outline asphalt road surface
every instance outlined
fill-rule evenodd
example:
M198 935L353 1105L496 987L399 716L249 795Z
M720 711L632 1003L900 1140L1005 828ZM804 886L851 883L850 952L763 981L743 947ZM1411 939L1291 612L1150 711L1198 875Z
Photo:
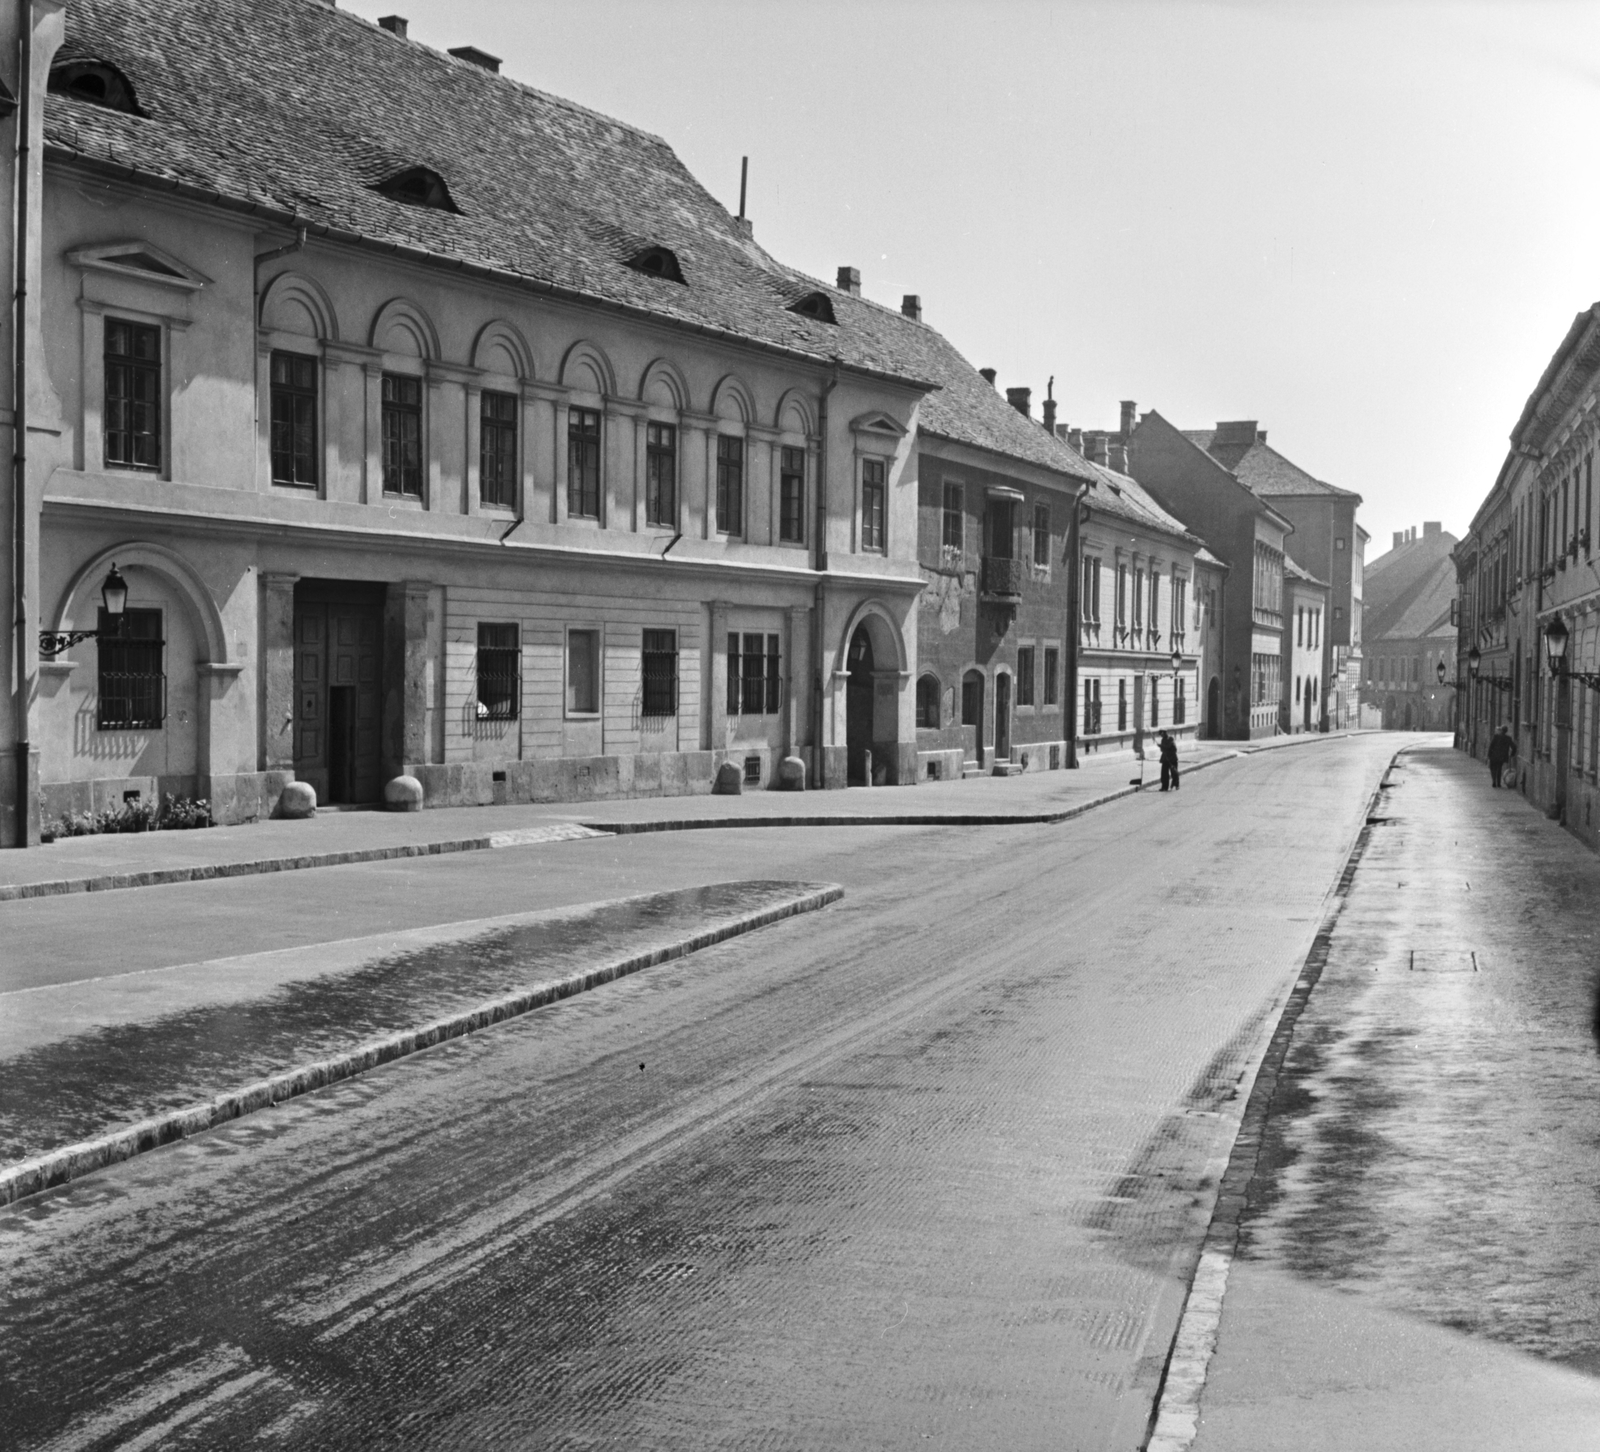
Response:
M754 830L634 837L220 882L8 906L7 941L38 956L40 981L241 951L737 877L842 882L844 902L628 979L76 1182L0 1216L0 1433L15 1448L877 1448L1134 1448L1142 1435L1237 1109L1237 1086L1297 973L1395 741L1372 735L1263 753L1188 777L1178 795L1140 794L1055 828Z

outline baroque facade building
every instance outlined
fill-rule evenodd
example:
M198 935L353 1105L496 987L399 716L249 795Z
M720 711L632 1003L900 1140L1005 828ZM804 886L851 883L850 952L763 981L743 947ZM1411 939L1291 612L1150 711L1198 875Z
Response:
M1458 678L1467 688L1457 744L1481 757L1497 724L1510 724L1518 746L1519 789L1591 847L1600 847L1600 555L1594 481L1596 451L1600 448L1600 303L1578 314L1535 387L1511 433L1509 455L1455 554L1459 596Z
M1455 539L1437 522L1425 522L1420 538L1415 529L1395 533L1393 547L1368 565L1366 669L1363 699L1378 711L1383 729L1445 731L1455 729L1456 691L1452 681L1457 655Z
M0 841L36 841L42 816L164 793L205 796L220 822L268 815L288 780L311 781L323 801L371 802L398 773L418 777L431 804L705 790L724 761L766 785L780 757L800 756L812 785L843 786L868 749L879 780L915 781L919 495L914 461L919 409L946 357L937 334L863 298L849 268L830 287L778 263L700 186L661 139L498 75L495 58L468 45L446 55L313 0L27 0L9 8L6 73L26 147L18 225L6 234L6 260L20 280L27 348L2 382L26 459L8 483L2 572L20 624L3 648L13 693L0 744L20 765L0 785ZM113 625L98 602L113 565L127 584L127 610ZM102 631L54 654L54 637Z

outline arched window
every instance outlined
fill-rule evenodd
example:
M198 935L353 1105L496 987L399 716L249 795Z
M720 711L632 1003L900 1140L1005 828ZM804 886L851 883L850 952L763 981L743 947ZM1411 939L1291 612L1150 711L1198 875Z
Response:
M918 679L916 702L916 724L919 729L938 729L941 724L941 690L939 680L933 674L924 674Z
M456 213L460 211L441 176L431 169L419 166L402 171L376 184L373 189L385 196L404 204Z
M138 105L131 83L122 72L110 64L94 59L81 59L57 64L50 72L48 88L52 93L69 96L104 108L141 116L145 114Z
M812 292L803 296L789 305L789 310L828 324L836 324L836 319L831 301L824 293Z
M686 281L675 253L670 249L663 246L651 246L631 257L626 264L631 268L648 275L661 277L681 284Z

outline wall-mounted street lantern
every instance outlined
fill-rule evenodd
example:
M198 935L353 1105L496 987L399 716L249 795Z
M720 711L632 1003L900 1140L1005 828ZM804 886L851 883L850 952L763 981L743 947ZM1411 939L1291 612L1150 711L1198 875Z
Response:
M1170 656L1173 672L1175 678L1180 674L1183 661L1182 651L1175 645Z
M1548 661L1552 677L1558 678L1565 677L1600 692L1600 674L1569 670L1565 664L1570 632L1559 615L1552 618L1544 633Z
M120 634L121 622L126 605L128 592L125 580L113 562L103 583L101 593L105 612L112 622L112 628L105 633L111 637ZM68 632L40 631L39 652L42 657L52 658L86 639L100 638L100 630L79 630Z
M1509 692L1514 688L1511 679L1492 676L1485 678L1480 676L1482 657L1480 650L1475 644L1469 649L1467 656L1469 675L1472 681L1481 685L1487 685L1498 691Z
M1441 687L1448 686L1452 689L1458 691L1464 688L1466 683L1456 679L1447 678L1447 670L1444 662L1441 658L1436 667L1436 674L1438 682ZM1469 663L1469 671L1473 679L1476 679L1476 668Z
M1481 653L1477 646L1473 645L1467 653L1469 675L1475 682L1478 678L1482 659Z

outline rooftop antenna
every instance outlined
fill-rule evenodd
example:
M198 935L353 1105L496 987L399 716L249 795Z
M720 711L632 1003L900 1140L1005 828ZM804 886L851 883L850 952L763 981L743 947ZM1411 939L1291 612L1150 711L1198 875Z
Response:
M748 155L741 158L741 176L739 206L738 217L741 221L745 219L748 170Z

